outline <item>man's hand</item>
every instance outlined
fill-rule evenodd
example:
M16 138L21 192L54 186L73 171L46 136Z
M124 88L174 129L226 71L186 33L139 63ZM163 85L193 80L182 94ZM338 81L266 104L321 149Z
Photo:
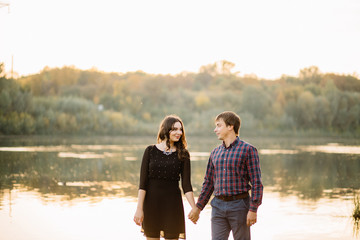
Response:
M248 211L247 218L247 226L251 226L257 222L257 214L256 212Z
M196 207L192 208L192 209L189 214L188 217L194 224L196 224L199 218L200 214L200 209Z

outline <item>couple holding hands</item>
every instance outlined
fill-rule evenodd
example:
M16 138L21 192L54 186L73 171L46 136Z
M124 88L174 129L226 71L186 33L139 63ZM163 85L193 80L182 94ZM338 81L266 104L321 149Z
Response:
M190 156L188 151L183 122L177 115L166 116L160 124L157 140L157 144L148 146L144 153L141 166L137 209L134 216L134 221L137 225L142 226L142 231L147 240L159 240L161 236L167 240L179 239L186 239L184 211L179 183L180 179L183 192L192 209L188 215L189 219L196 224L203 209L214 192L214 197L211 202L212 209L211 218L211 232L213 240L227 240L231 231L235 240L251 240L250 227L257 222L257 210L262 201L263 187L261 180L261 173L258 153L256 148L248 143L239 139L239 131L241 124L240 117L233 112L227 111L216 116L214 132L222 143L211 152L208 163L201 192L196 203L195 202L191 183ZM251 196L248 194L251 189Z

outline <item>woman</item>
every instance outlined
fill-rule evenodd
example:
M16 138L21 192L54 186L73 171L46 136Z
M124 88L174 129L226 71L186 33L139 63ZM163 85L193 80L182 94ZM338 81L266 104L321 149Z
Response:
M151 145L146 148L143 156L140 174L140 179L137 209L134 218L135 223L140 226L142 225L142 230L148 240L156 240L163 236L166 239L186 239L184 212L181 192L179 188L179 183L180 177L183 191L189 203L193 209L196 208L190 177L190 156L187 148L187 144L182 120L177 115L169 115L164 118L160 125L156 145Z

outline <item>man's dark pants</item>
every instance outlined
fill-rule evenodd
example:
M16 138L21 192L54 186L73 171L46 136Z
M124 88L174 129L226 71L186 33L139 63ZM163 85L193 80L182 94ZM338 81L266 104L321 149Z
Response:
M212 240L227 240L231 231L233 232L233 236L234 240L250 240L250 227L247 226L246 222L247 218L247 214L249 210L249 204L250 198L239 199L230 201L224 201L216 197L215 196L211 202L212 210L211 222L212 230Z

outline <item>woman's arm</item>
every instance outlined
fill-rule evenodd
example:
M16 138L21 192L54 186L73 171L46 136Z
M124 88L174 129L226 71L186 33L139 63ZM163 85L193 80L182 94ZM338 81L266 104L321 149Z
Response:
M138 199L137 208L134 217L134 221L137 225L141 226L142 223L144 218L143 206L146 193L146 191L141 189L138 192Z
M181 175L182 181L182 187L186 198L190 205L192 209L188 216L189 219L194 223L196 223L199 218L199 214L195 214L195 212L200 213L196 210L199 210L195 203L193 191L191 181L191 165L189 157L188 159L184 159L182 171Z
M185 192L185 196L187 200L191 207L191 208L195 208L196 206L194 198L194 195L192 191L190 191L186 193Z
M145 149L145 150L142 161L140 172L140 179L138 195L138 200L137 209L134 216L134 222L138 225L140 226L142 224L144 217L143 207L145 198L148 180L149 158L150 160L150 146Z

